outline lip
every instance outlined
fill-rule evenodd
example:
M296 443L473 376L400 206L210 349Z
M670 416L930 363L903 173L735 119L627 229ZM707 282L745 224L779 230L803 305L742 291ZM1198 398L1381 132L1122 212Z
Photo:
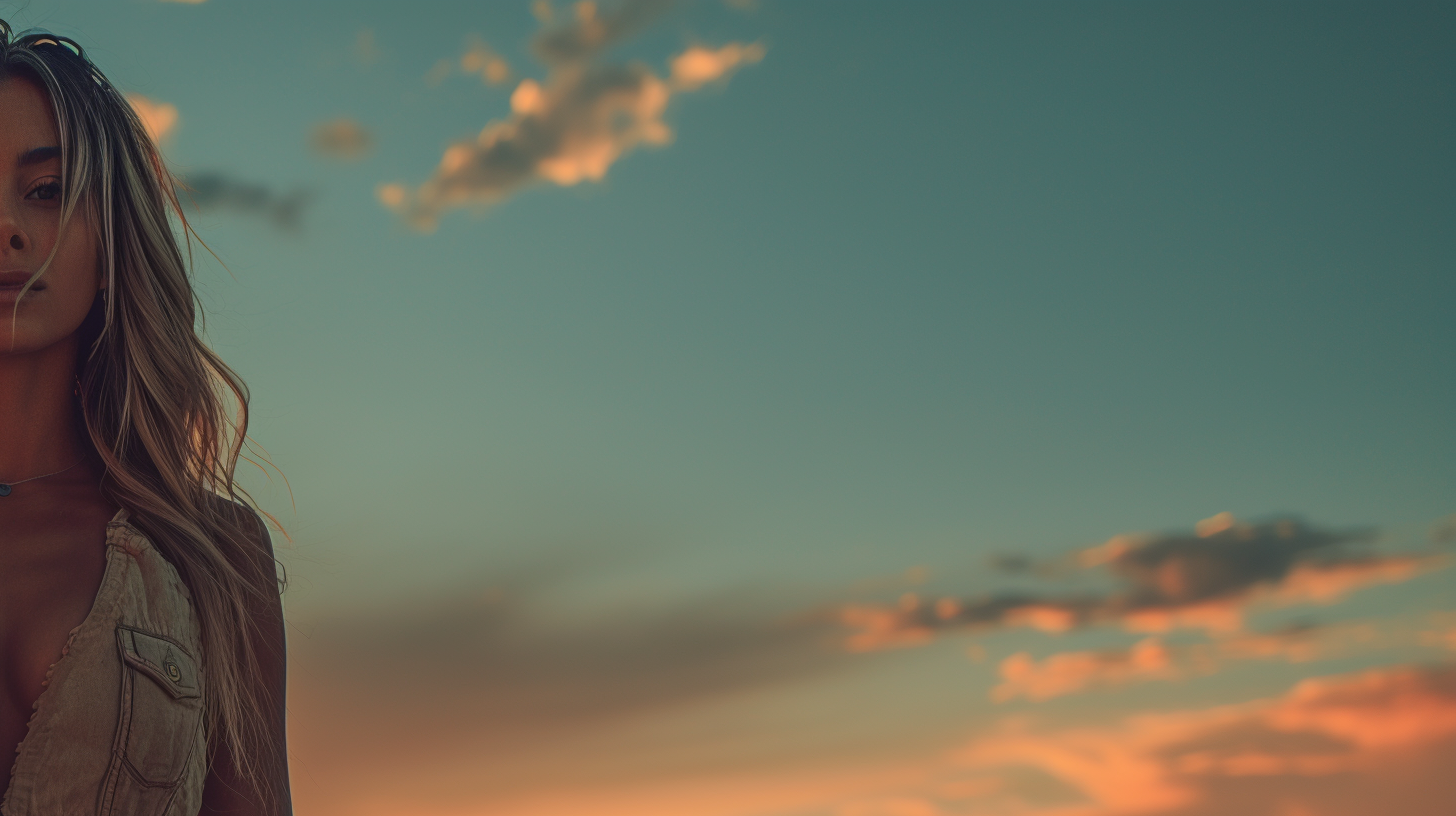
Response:
M0 292L18 292L31 277L34 273L23 270L14 270L10 271L0 272ZM45 288L45 282L39 279L31 287L30 291L39 291Z

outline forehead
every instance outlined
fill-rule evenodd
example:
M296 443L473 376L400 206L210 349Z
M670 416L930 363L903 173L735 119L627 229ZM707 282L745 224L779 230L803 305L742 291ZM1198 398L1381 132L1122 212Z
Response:
M21 153L32 148L59 145L59 137L49 99L40 87L26 78L13 76L0 80L0 110L6 113L0 117L0 166L13 166Z

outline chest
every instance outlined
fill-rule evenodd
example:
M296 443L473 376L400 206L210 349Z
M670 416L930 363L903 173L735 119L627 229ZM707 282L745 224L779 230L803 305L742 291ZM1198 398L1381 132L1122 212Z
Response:
M24 691L11 741L22 739L8 769L0 811L9 816L48 816L89 812L102 816L152 816L198 812L207 772L200 634L194 609L175 569L127 520L123 511L105 531L100 578L81 591L61 580L51 585L70 597L74 634L64 621L50 630L55 642L41 647L45 653L31 668L41 680L51 671L45 688ZM23 566L36 579L21 590L36 603L47 602L36 589L47 583L43 576L70 568L62 558L23 561L13 548L0 562ZM4 629L15 643L30 639L13 620ZM71 564L92 563L87 556ZM69 642L63 658L58 650Z
M0 511L0 757L6 757L24 736L33 704L43 690L48 670L59 658L71 630L85 619L97 594L105 567L105 516L98 521L87 514L60 519L29 519Z

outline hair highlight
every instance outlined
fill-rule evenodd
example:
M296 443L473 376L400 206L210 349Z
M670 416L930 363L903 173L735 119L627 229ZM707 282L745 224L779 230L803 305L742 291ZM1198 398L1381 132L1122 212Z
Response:
M102 488L172 563L186 584L202 632L206 722L210 747L225 745L239 777L249 781L258 797L271 804L285 798L276 763L286 764L286 746L276 744L268 725L275 715L250 679L261 671L252 640L262 633L249 605L275 603L287 579L268 551L266 528L256 512L278 526L233 479L247 437L249 393L245 384L202 340L203 317L190 277L193 238L202 243L182 212L171 173L134 109L72 40L40 31L14 36L8 23L0 19L0 81L18 78L38 83L49 98L61 140L63 197L60 228L63 232L78 206L85 207L98 234L105 288L82 325L83 341L77 364L77 399L89 440L105 469ZM48 269L56 248L22 290L21 295ZM185 262L170 217L175 215L187 249ZM12 313L11 347L16 340Z

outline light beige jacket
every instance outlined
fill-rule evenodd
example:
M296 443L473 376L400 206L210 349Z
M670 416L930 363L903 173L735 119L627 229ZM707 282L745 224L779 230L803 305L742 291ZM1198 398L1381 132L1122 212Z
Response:
M128 524L124 509L107 526L105 572L91 610L81 624L72 630L58 662L52 665L15 759L9 788L0 806L2 816L194 816L199 812L206 773L206 738L203 725L200 631L187 590L174 569L142 534Z

